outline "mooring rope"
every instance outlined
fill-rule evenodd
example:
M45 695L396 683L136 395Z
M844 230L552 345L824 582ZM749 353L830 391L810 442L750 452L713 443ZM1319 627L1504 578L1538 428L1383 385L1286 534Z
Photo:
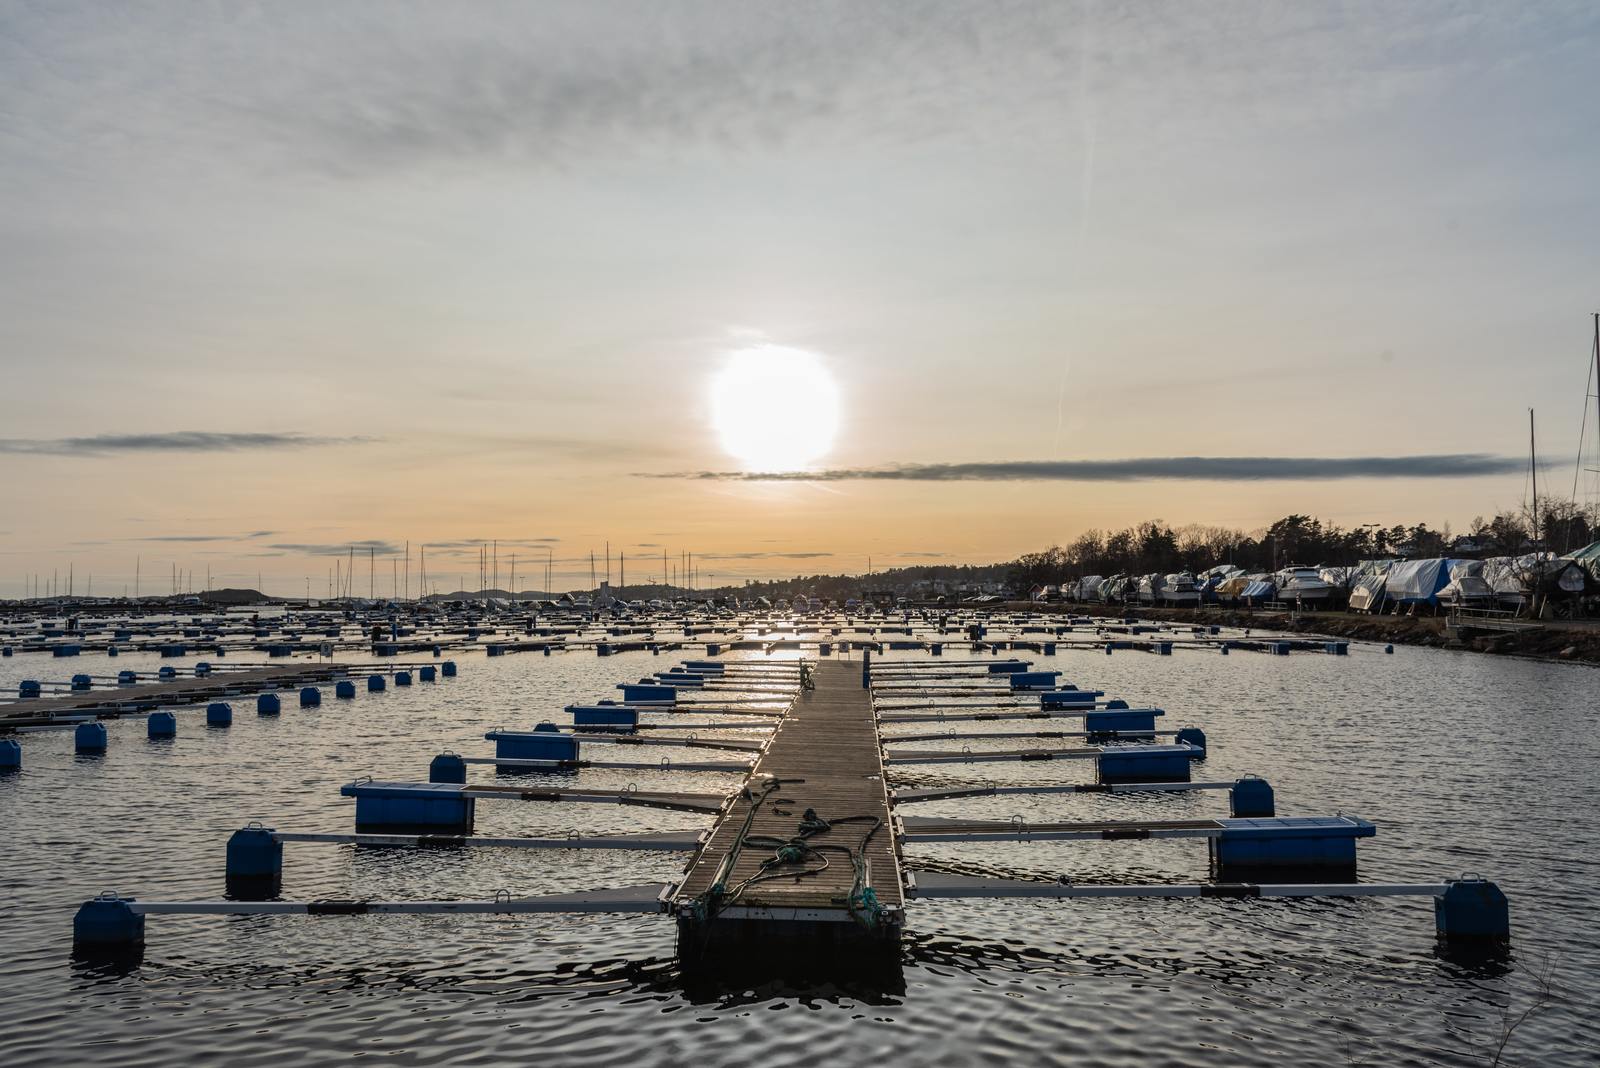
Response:
M741 850L744 844L773 848L773 855L763 860L758 871L730 888L723 887L718 905L736 901L751 886L778 878L800 879L820 874L831 867L827 852L842 853L851 865L853 878L849 895L838 902L845 905L853 918L870 929L877 927L885 911L870 883L866 852L867 846L883 824L881 817L873 814L849 815L828 820L808 807L798 823L796 834L788 838L748 835L748 819L736 844ZM841 824L872 823L857 845L812 842L816 836L828 833ZM799 870L784 870L787 866L806 863L814 858L817 863ZM725 862L724 870L731 873L732 865Z

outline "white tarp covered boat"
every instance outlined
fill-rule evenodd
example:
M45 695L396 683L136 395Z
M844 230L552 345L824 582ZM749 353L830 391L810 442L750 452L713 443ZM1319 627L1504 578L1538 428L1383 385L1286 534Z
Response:
M1455 560L1448 563L1449 579L1436 595L1439 603L1447 605L1484 605L1495 599L1495 591L1484 576L1484 561L1474 560Z
M1239 596L1240 600L1256 604L1275 599L1277 592L1276 583L1266 575L1250 577Z
M1321 577L1318 569L1309 567L1289 567L1278 572L1276 578L1279 599L1287 602L1317 605L1326 604L1333 592L1333 587Z
M1159 597L1163 603L1178 606L1193 606L1200 601L1200 592L1196 584L1194 576L1186 572L1165 575Z
M1438 591L1449 582L1448 561L1442 558L1427 559L1399 561L1391 567L1387 576L1386 591L1389 598L1402 604L1436 604Z

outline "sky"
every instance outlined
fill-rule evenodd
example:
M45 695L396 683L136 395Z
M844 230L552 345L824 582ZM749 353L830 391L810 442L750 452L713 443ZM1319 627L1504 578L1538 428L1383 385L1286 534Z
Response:
M0 596L19 596L30 574L94 574L95 593L165 592L173 567L282 594L322 591L336 556L425 545L440 587L475 584L479 540L499 539L502 583L549 555L560 588L587 586L589 552L628 553L632 581L693 550L706 583L932 562L989 562L1144 518L1256 528L1292 511L1343 523L1454 523L1519 505L1527 490L1528 408L1537 409L1543 491L1572 493L1600 268L1600 8L1591 3L418 3L0 3ZM713 395L719 373L753 353L797 353L833 385L821 399L782 388L746 398L776 436L825 436L804 460L771 472L728 450Z

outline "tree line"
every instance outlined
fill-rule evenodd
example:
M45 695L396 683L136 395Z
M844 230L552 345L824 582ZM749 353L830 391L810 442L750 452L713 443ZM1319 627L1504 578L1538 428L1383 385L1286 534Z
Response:
M744 598L767 597L773 599L801 593L824 600L835 600L840 603L879 590L898 590L923 582L941 581L956 589L1006 581L1010 562L984 565L916 565L890 569L868 575L813 575L767 581L749 581L741 588L728 588L723 591Z
M1251 571L1274 571L1286 566L1352 565L1369 558L1518 555L1541 548L1562 552L1587 545L1600 533L1600 508L1580 506L1568 501L1554 501L1540 506L1535 539L1535 517L1526 510L1503 512L1490 519L1476 517L1463 537L1453 533L1449 522L1437 531L1424 524L1389 526L1370 524L1347 528L1302 514L1291 514L1254 533L1224 527L1195 524L1174 528L1159 520L1150 520L1116 531L1089 530L1069 543L1022 555L1007 567L1007 583L1019 591L1089 575L1195 572L1226 563Z
M1256 532L1197 524L1174 528L1161 520L1150 520L1116 531L1089 530L1066 545L1055 545L1006 562L984 565L925 564L890 569L869 575L821 574L724 586L710 592L725 596L780 598L800 593L841 602L874 591L910 590L931 581L942 581L952 591L1002 582L1016 592L1090 575L1195 572L1226 563L1251 571L1274 571L1285 566L1352 565L1366 559L1519 555L1534 550L1534 517L1524 508L1476 518L1458 535L1447 522L1437 530L1424 523L1391 525L1369 524L1348 528L1307 515L1291 514ZM1565 500L1540 504L1537 545L1561 553L1586 545L1600 536L1600 508L1579 506ZM680 588L661 588L659 596L681 596ZM631 587L625 596L656 596L658 591L642 593Z

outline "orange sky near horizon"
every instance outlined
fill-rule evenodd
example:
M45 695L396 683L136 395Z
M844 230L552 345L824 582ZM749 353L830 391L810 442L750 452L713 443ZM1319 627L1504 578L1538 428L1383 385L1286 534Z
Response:
M607 543L641 561L693 549L718 582L933 561L985 563L1148 518L1256 529L1293 511L1340 523L1455 525L1519 505L1526 495L1527 409L1538 410L1543 493L1573 494L1600 264L1594 53L1600 20L1592 6L1486 6L1469 20L1433 3L1342 8L1276 4L738 5L709 16L696 6L550 3L462 20L438 3L372 9L269 6L244 22L222 9L40 6L14 14L1 41L0 356L8 403L0 441L0 598L69 567L107 594L178 566L224 584L303 594L350 542L433 544L438 575L476 577L476 538L558 558L557 587L588 585L587 555ZM767 344L810 352L838 390L837 430L806 466L855 472L899 465L975 464L971 479L759 483L666 475L740 471L713 419L713 383L735 354ZM998 479L993 467L1166 457L1393 460L1396 477ZM818 395L793 387L740 407L777 436L820 420ZM1488 455L1494 470L1446 477L1430 458ZM1600 501L1600 474L1579 474L1579 502Z

